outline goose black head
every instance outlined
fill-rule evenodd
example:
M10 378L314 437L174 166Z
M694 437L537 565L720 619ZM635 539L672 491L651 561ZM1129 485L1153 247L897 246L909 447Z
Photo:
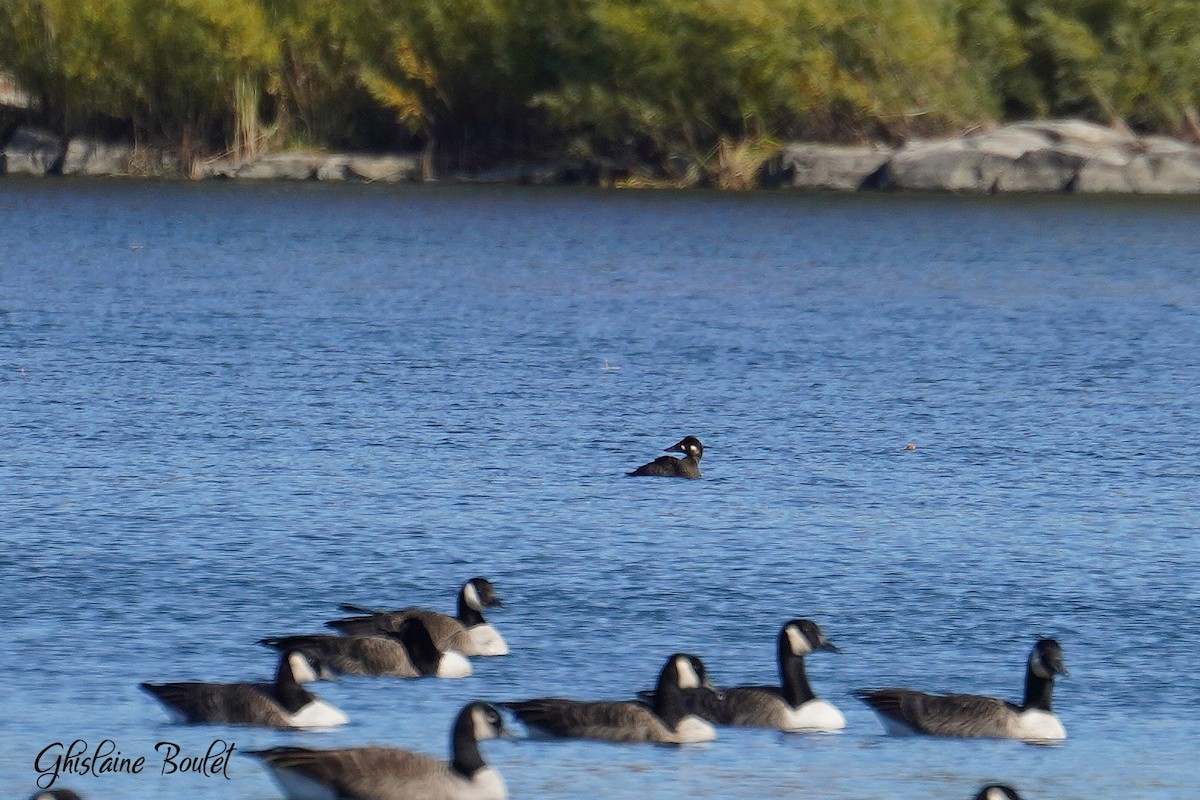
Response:
M492 705L479 701L475 701L469 705L475 738L481 740L500 738L507 734L500 713Z
M660 689L664 682L681 689L707 688L715 690L708 677L707 670L701 659L693 655L684 653L676 653L669 657L660 676Z
M1056 639L1043 638L1036 643L1029 657L1029 667L1039 678L1050 679L1056 674L1065 676L1069 674L1065 665L1062 648Z
M781 638L786 638L788 647L791 653L798 656L802 656L817 650L824 650L832 652L841 652L839 648L827 639L817 623L807 619L793 619L786 623L781 633Z
M481 611L486 607L502 607L503 604L498 597L495 588L491 582L485 578L477 576L469 580L463 587L464 597L469 607L476 611Z
M320 680L335 681L339 678L335 673L331 671L323 661L298 649L292 649L281 654L280 669L287 669L295 683L300 684L308 683Z
M1020 796L1015 790L1008 786L1000 784L991 784L981 788L973 800L1022 800Z

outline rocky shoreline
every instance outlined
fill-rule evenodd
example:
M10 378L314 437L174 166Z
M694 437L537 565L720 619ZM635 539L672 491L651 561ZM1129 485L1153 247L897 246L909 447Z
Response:
M786 144L760 168L755 183L763 188L842 191L909 191L975 193L1050 193L1200 195L1200 146L1164 137L1135 135L1079 120L1055 120L1017 123L943 139L909 141L902 146L864 145L853 146L803 142ZM44 130L21 126L0 148L0 175L160 176L199 179L386 182L419 182L423 180L421 153L379 154L304 152L277 153L241 161L225 159L197 162L188 169L169 151L79 137L66 140ZM462 182L552 185L614 183L624 176L639 175L639 169L581 161L505 164L488 170L441 179Z

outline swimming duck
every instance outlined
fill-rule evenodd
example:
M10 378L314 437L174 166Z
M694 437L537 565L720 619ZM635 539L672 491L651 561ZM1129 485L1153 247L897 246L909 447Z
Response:
M699 466L703 453L703 446L697 437L687 436L676 444L666 448L664 452L684 452L684 458L675 458L668 456L662 456L626 474L632 476L644 476L675 477L693 479L701 477Z

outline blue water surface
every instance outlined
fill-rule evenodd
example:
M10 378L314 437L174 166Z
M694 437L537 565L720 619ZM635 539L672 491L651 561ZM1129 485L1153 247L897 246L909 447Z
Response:
M1011 782L1030 800L1160 800L1200 797L1200 580L1200 205L1194 201L621 192L477 188L7 180L0 181L0 509L4 546L0 551L0 796L23 797L36 788L35 756L53 742L112 740L124 755L147 757L142 774L60 778L90 798L279 798L257 761L235 754L225 775L161 774L158 741L201 754L218 738L245 750L289 743L320 747L380 743L445 755L451 718L466 700L537 697L624 698L651 685L667 653L697 652L720 684L773 682L775 634L789 617L812 617L845 652L810 658L813 687L848 717L844 734L811 736L725 728L713 744L681 748L516 740L483 745L515 798L818 798L830 800L967 800L985 781ZM507 606L489 617L512 646L510 657L475 660L475 676L461 681L352 679L318 686L352 721L325 734L172 725L138 681L262 679L274 670L259 637L320 630L339 602L452 610L458 584L477 573L493 579ZM890 684L1020 699L1025 656L1038 636L1058 637L1071 670L1054 699L1070 738L1058 747L889 737L852 689ZM703 480L688 482L624 477L687 433L704 440Z

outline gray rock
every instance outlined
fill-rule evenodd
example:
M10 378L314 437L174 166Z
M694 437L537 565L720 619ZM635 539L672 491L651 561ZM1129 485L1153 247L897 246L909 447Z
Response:
M128 175L134 151L133 145L126 142L104 142L93 139L76 137L68 142L62 166L63 175L118 176Z
M1138 143L1140 152L1159 155L1174 154L1185 154L1197 151L1196 146L1180 140L1159 136L1147 136L1141 138Z
M969 146L961 138L928 142L915 142L907 145L893 156L881 174L880 186L884 188L968 192L991 192L1003 171L1013 163L1013 159L1003 155L988 152Z
M282 153L268 155L239 165L233 175L238 178L256 180L284 180L301 181L315 179L318 171L328 157L322 154L300 153Z
M1075 192L1088 194L1129 193L1133 191L1127 163L1115 163L1107 159L1090 159L1081 167L1071 188Z
M1046 136L1056 145L1076 146L1088 149L1116 146L1133 146L1137 141L1136 137L1128 133L1087 121L1069 120L1044 120L1015 123L1005 127L1013 130L1032 131Z
M884 188L972 192L1079 192L1200 193L1200 149L1174 140L1152 137L1140 139L1128 133L1077 120L1022 122L1003 128L953 139L912 142L894 154L881 171L879 185Z
M1052 140L1043 133L1037 130L1010 126L990 131L972 134L964 137L964 145L968 148L1013 159L1017 159L1030 152L1041 150L1051 146Z
M1146 194L1200 194L1200 150L1194 148L1189 151L1172 154L1163 154L1151 153L1136 156L1126 168L1131 188L1135 192Z
M15 132L0 154L0 171L9 174L47 175L60 173L65 150L62 139L49 131L28 127L20 127Z
M1085 193L1191 194L1200 194L1200 148L1183 143L1165 141L1148 143L1146 151L1131 156L1122 164L1111 159L1093 158L1083 166L1073 187L1074 191Z
M193 165L191 177L196 179L211 178L231 178L236 177L239 164L231 159L219 159L210 161L199 162Z
M315 178L320 181L345 181L351 178L349 170L349 159L347 156L336 155L326 158L317 170Z
M997 192L1061 192L1070 188L1080 169L1087 162L1085 157L1060 150L1047 148L1028 152L1013 161L998 177L992 189Z
M422 174L419 155L350 155L347 159L344 169L347 178L369 181L392 182L415 181L421 180Z
M765 168L766 177L764 181L773 185L804 189L854 190L863 188L892 156L893 149L881 146L843 146L812 143L796 143L785 146Z

